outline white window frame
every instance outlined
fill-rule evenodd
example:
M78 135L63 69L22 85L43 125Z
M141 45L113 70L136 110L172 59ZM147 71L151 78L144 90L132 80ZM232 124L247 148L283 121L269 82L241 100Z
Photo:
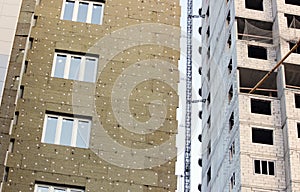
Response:
M55 139L54 143L47 143L49 144L54 144L61 145L60 142L62 127L63 118L64 119L72 119L74 123L72 131L71 144L70 146L75 147L77 147L76 144L77 135L78 131L78 127L79 121L82 121L89 122L89 126L87 135L90 136L91 126L91 120L82 118L77 118L65 116L56 115L50 114L46 114L45 116L43 130L41 142L45 143L47 142L44 142L45 139L46 129L48 117L53 117L58 119L56 129ZM87 146L80 148L89 148L89 145L90 137L88 137L87 144ZM67 145L62 145L65 146Z
M62 187L51 185L35 184L35 187L34 192L38 192L38 187L48 187L48 192L54 192L54 189L66 190L66 192L85 192L85 190L80 189L76 188Z
M257 145L261 146L262 145L271 147L275 145L275 129L268 127L264 127L253 125L249 126L251 127L250 140L253 145ZM272 146L271 144L258 143L252 142L252 134L253 128L256 129L261 129L268 130L274 132L272 133L273 135L273 142Z
M254 159L253 162L254 167L253 171L255 175L265 175L272 176L276 176L276 162L271 160L264 160L258 159ZM263 174L262 171L262 161L268 162L267 163L267 174ZM260 173L256 173L255 170L255 162L256 160L260 162ZM269 169L270 171L269 166L269 162L272 162L274 165L274 175L271 175Z
M104 12L104 3L92 1L76 0L68 0L74 2L74 8L72 17L72 21L78 22L80 21L77 21L78 12L79 8L79 3L83 2L84 3L88 3L88 6L87 19L85 23L90 23L91 25L93 5L98 5L102 6L102 11L100 15L100 23L97 25L102 25ZM67 0L64 0L63 2L61 14L61 20L65 20L63 18L64 15L66 2Z
M88 82L90 81L84 81L84 73L87 59L91 59L95 60L96 63L93 76L93 81L91 82L95 82L96 81L96 77L98 66L98 57L94 56L83 55L66 53L64 52L55 52L52 68L51 76L55 78L54 74L57 63L57 57L58 55L62 55L66 56L66 60L64 72L63 74L64 74L63 78L65 79L69 79L69 77L71 62L71 58L74 57L80 57L81 59L80 67L79 72L79 77L77 80L77 81L81 81ZM69 80L74 80L76 81L76 79L71 79ZM60 77L55 77L58 78Z

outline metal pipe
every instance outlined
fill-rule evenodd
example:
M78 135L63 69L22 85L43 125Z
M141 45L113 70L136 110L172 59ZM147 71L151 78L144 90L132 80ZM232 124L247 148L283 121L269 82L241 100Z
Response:
M253 93L266 79L268 79L271 74L282 64L289 55L299 47L300 43L300 38L298 41L288 53L276 64L274 68L267 73L255 86L250 90L249 94Z

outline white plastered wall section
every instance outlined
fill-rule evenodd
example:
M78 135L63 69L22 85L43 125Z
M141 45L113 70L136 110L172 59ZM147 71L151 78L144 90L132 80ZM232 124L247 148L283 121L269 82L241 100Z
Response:
M14 39L19 14L22 0L0 0L0 19L1 23L0 28L0 102L1 100L2 102L2 98L4 87L7 71L9 63L9 60ZM1 106L1 102L0 103Z

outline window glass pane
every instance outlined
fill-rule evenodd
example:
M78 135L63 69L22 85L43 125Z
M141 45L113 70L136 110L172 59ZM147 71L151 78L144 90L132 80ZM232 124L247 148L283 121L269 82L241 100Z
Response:
M82 22L86 22L88 9L88 3L80 2L79 5L77 20L77 21Z
M64 77L64 73L66 61L67 56L65 55L57 55L56 60L54 75L54 77L62 78Z
M37 192L48 192L48 187L43 187L39 186L38 188L37 186Z
M85 148L88 147L89 143L88 144L89 139L89 135L90 123L87 121L79 121L78 126L78 130L77 134L76 145L77 147L81 147Z
M70 146L71 144L72 135L73 125L73 120L71 119L63 119L62 126L60 141L61 146L62 145L66 145Z
M71 1L66 1L65 6L64 14L63 19L66 20L72 20L73 13L74 7L75 2Z
M78 80L80 65L81 61L81 57L76 57L72 56L71 59L70 68L69 75L69 79Z
M45 132L44 142L49 143L54 143L55 141L56 130L58 118L56 117L47 117L46 131Z
M56 189L55 187L54 192L66 192L66 190L64 189Z
M265 129L256 128L252 128L252 142L255 143L266 144L273 145L273 130Z
M260 161L258 160L254 160L254 163L255 173L260 174Z
M261 161L262 169L262 174L268 174L268 172L267 169L268 171L267 166L267 161Z
M97 70L96 65L97 65L96 60L97 59L93 59L87 58L86 61L85 65L84 78L83 80L89 82L95 82L95 77L96 79L95 74L96 74L95 71Z
M94 4L93 7L92 14L92 18L91 23L96 24L100 24L102 13L102 5Z
M268 162L269 166L269 175L275 175L274 172L274 162Z

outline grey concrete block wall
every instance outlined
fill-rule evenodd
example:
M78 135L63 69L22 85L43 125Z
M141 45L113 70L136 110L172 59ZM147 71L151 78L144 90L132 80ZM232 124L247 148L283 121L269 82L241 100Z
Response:
M272 0L266 0L262 1L263 3L263 11L260 11L251 9L247 9L245 5L247 3L243 0L236 0L238 1L234 1L235 11L236 14L234 15L237 17L247 18L259 20L268 21L272 22L273 21L272 4Z
M230 1L206 2L202 5L205 14L210 8L210 15L203 20L202 39L205 47L202 54L203 70L203 80L207 80L207 73L210 72L211 80L203 83L203 96L211 95L211 103L203 105L203 152L207 151L208 142L214 143L211 148L211 155L204 156L203 161L204 168L202 175L203 180L202 191L222 191L222 187L228 191L231 172L237 172L236 185L232 191L298 191L299 157L297 131L298 111L295 107L294 94L300 90L286 88L284 66L280 68L276 79L277 83L278 96L272 97L255 94L242 93L240 89L240 81L241 75L239 69L244 68L266 71L271 70L276 64L290 49L288 41L296 41L299 37L299 29L288 28L285 13L297 15L300 7L296 5L287 5L284 0L271 1L263 0L263 11L245 8L245 0ZM238 39L237 18L243 18L263 21L273 23L273 43L250 41ZM273 130L273 145L256 144L252 142L252 127L258 127ZM264 115L251 113L251 98L271 101L271 115ZM275 162L275 175L254 174L254 159ZM267 60L248 58L248 45L267 47ZM228 34L228 29L219 21L224 21L230 11L232 27L230 31L232 38L232 45L230 49L226 46ZM231 163L225 155L229 151L230 143L235 140L236 156ZM293 54L286 60L287 63L299 65L299 54ZM227 90L233 84L234 97L228 106ZM232 130L228 132L228 122L230 115L234 110L234 125ZM227 61L232 58L233 70L231 75L226 74ZM206 172L210 166L212 171L211 182L207 182ZM209 39L206 31L210 26L212 28ZM206 121L210 115L212 120L209 127ZM209 57L208 50L211 52Z

